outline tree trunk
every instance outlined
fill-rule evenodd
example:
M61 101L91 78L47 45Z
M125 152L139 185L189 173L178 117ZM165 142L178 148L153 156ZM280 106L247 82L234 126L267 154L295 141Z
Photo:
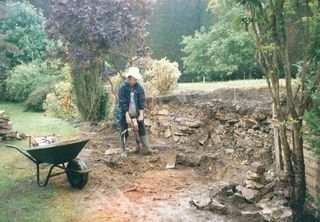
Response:
M296 215L295 221L302 221L301 217L303 214L303 208L306 196L306 186L305 167L304 158L303 143L303 139L301 133L302 124L302 120L298 120L293 126L294 134L294 140L293 142L296 149L295 150L295 166L294 164L295 172L295 181L294 192L291 201L291 206L294 211L295 211Z
M295 153L290 147L287 132L287 126L280 126L279 129L280 135L280 139L284 154L285 168L288 175L288 179L290 196L290 207L294 210L295 214L295 221L300 221L303 214L303 211L306 194L306 189L305 168L303 150L303 141L301 133L302 124L302 120L298 120L293 126L294 137L292 143L293 143L292 147L295 147Z

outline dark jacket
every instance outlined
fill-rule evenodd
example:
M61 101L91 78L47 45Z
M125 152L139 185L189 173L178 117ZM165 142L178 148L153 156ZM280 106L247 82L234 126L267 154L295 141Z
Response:
M125 81L126 82L122 83L119 89L118 94L118 99L116 111L117 113L117 121L118 123L125 122L125 113L128 112L129 108L130 98L130 85ZM139 110L137 111L145 109L144 108L145 102L145 95L143 87L138 83L136 83L135 87L134 85L135 96L134 101L135 99L136 108Z

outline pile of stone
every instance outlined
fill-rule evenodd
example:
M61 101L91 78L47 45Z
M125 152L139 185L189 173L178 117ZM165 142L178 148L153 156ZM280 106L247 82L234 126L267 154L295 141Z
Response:
M248 202L256 204L261 209L259 213L261 214L266 221L283 221L287 222L292 221L292 217L293 215L291 209L284 205L287 205L287 201L283 196L281 197L277 196L275 191L276 183L274 180L265 177L266 172L266 168L261 162L255 162L250 165L250 171L247 172L246 179L244 180L242 185L237 185L236 189Z
M244 180L242 185L238 185L236 188L238 192L242 194L247 201L252 203L256 203L263 197L267 198L270 196L265 196L272 192L274 187L274 183L272 182L268 184L267 185L264 177L265 169L264 165L259 162L253 162L250 167L250 171L247 172L246 179Z
M10 121L10 119L6 114L5 116L5 111L1 110L0 111L0 141L4 140L8 140L19 139L23 136L21 135L15 131L13 131L12 124Z
M190 204L200 210L209 210L217 214L224 214L230 216L237 216L241 215L241 219L253 222L267 221L272 222L288 222L292 221L293 215L291 209L287 206L288 204L286 198L283 194L284 187L280 187L281 194L277 191L279 178L272 177L270 171L266 172L265 166L259 162L255 162L250 165L250 169L247 174L242 184L238 185L223 181L219 181L215 182L211 190L215 190L215 193L208 193L204 195L197 196L190 201Z

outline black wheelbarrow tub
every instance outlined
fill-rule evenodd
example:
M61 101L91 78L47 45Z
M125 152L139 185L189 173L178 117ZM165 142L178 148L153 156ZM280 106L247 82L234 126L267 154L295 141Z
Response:
M56 165L68 162L76 158L81 151L88 142L90 140L86 139L73 139L75 140L70 140L52 144L40 146L38 147L26 149L24 150L27 152L39 163L47 163Z

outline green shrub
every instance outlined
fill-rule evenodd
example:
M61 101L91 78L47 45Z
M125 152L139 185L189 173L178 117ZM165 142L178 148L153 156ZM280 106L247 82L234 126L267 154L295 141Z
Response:
M43 107L43 103L45 100L48 94L53 91L54 86L51 84L43 84L45 85L40 85L36 87L36 88L28 97L28 98L25 103L25 107L26 107L25 111L30 111L28 110L37 111L44 111Z
M3 15L4 19L0 23L0 33L1 33L7 36L7 41L12 44L16 46L19 50L18 54L11 52L5 53L5 58L10 68L22 63L28 63L34 60L44 60L45 56L46 48L53 43L48 38L43 26L45 18L40 10L37 9L28 2L26 1L9 1L1 4L0 6L1 18Z
M43 104L43 108L45 111L46 115L53 116L59 118L64 118L64 119L76 117L77 115L77 110L74 102L74 98L72 92L72 86L70 82L61 82L57 84L56 84L54 88L53 92L48 94Z
M147 93L147 94L152 95L158 94L162 95L167 94L173 91L177 86L177 82L181 74L178 68L178 63L174 62L172 63L165 58L164 58L160 60L151 60L149 64L145 74L144 83Z
M6 81L6 100L14 102L24 102L33 91L39 86L46 86L53 85L58 82L64 79L64 76L60 68L58 60L49 64L47 63L41 63L38 61L34 61L28 64L22 64L15 67L9 74L9 76Z

